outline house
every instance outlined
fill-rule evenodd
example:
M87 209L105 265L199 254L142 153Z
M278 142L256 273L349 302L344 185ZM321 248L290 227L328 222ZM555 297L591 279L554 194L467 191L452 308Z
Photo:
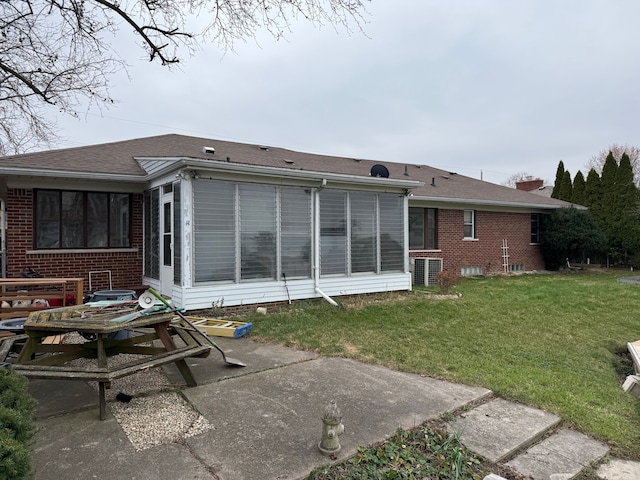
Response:
M544 180L537 178L530 177L516 182L516 189L533 193L542 196L551 197L553 186L548 185L544 185Z
M540 215L569 204L426 166L309 154L278 148L178 135L165 135L97 145L0 157L0 188L3 220L4 276L17 277L26 266L45 276L83 276L92 289L125 289L145 284L152 286L187 310L210 308L214 305L235 306L320 297L332 302L334 296L411 289L412 282L429 283L441 268L471 275L543 269L543 263L537 243Z

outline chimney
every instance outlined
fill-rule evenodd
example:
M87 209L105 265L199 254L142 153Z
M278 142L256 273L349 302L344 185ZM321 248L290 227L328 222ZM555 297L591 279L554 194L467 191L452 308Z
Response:
M542 179L535 179L527 178L529 179L518 181L516 183L516 189L529 192L538 189L543 186L543 182L544 183Z

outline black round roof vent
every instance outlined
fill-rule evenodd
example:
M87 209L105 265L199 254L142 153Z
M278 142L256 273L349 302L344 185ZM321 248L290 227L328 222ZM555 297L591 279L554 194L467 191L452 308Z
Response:
M389 178L389 172L387 168L383 165L379 164L375 164L371 169L370 174L373 177Z

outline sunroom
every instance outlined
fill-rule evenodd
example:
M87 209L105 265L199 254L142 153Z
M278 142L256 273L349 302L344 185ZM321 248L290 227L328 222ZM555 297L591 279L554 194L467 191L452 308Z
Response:
M144 281L172 299L175 304L188 310L227 306L252 305L322 297L333 304L335 296L411 289L408 259L408 194L421 182L256 166L207 160L138 158L143 167L167 173L158 174L144 194Z

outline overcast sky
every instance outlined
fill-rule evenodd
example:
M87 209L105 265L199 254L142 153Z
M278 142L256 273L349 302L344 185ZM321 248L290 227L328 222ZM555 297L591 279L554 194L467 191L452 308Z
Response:
M93 110L79 119L56 117L64 139L57 147L70 147L170 133L176 133L281 147L308 152L395 162L425 164L501 184L514 174L524 171L552 183L560 159L573 177L579 168L584 173L589 158L612 144L640 145L638 134L640 106L640 3L636 0L372 0L363 34L327 27L320 30L299 21L283 42L261 34L257 42L237 43L234 53L225 53L213 43L182 63L179 71L146 62L144 52L127 44L130 80L123 75L114 77L111 93L120 102L108 110Z

